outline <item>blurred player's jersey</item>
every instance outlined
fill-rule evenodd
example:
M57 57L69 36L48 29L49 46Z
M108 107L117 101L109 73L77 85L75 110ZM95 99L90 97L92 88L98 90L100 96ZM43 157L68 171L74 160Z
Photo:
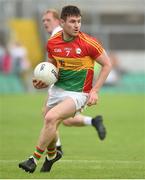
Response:
M51 34L51 37L55 35L57 33L62 30L62 27L61 26L57 26L53 31Z
M77 37L71 41L67 42L63 40L62 34L62 30L48 40L47 49L49 58L54 59L56 60L59 71L60 76L58 81L54 84L57 86L64 89L64 90L80 92L84 92L88 93L91 90L94 72L94 59L98 58L102 53L103 49L101 45L95 39L88 35L84 33L80 32L79 33Z

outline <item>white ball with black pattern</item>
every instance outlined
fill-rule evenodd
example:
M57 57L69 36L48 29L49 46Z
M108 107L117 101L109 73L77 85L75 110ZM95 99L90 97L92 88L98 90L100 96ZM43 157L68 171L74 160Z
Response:
M58 69L51 63L47 62L44 62L40 63L35 67L34 72L34 78L38 80L40 80L48 85L51 85L55 83L58 79Z

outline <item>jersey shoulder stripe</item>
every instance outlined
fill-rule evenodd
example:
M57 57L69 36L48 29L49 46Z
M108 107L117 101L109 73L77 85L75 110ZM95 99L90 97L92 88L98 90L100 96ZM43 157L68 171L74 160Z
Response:
M103 49L101 45L96 42L98 41L93 40L93 39L86 36L84 36L81 34L79 34L79 37L86 42L91 45L95 48L97 49L100 54L103 52Z
M49 41L54 39L60 36L62 32L63 31L59 31L59 32L54 35L55 36L50 37Z
M99 48L102 52L103 49L101 45L96 41L92 39L92 38L88 36L83 33L84 34L79 34L80 38L84 40L86 42L97 48L99 51Z
M90 45L94 47L100 54L103 52L103 48L100 46L95 44L91 41L89 41L89 40L84 38L84 37L81 36L79 37Z
M89 40L90 41L96 45L97 43L98 46L102 46L96 41L98 40L96 40L92 37L82 32L83 33L78 34L85 39Z

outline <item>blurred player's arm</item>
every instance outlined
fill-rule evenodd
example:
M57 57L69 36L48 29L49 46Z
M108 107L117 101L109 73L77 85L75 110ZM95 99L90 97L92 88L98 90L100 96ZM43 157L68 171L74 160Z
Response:
M102 54L96 59L94 60L101 65L101 69L97 79L94 85L89 94L88 103L87 103L89 106L97 103L98 99L98 94L100 89L104 83L111 70L112 66L110 59L105 51L105 49Z

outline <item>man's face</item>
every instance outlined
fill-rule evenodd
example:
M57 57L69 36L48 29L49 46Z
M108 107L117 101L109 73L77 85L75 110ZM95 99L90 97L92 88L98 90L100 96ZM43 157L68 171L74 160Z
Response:
M60 21L62 22L62 25L64 32L71 36L75 37L76 36L77 36L80 30L81 26L81 16L69 16L69 18L68 16L64 22L64 20Z
M55 27L56 28L59 24L59 20L55 18L51 12L48 13L43 15L42 20L45 30L50 34L51 34Z

